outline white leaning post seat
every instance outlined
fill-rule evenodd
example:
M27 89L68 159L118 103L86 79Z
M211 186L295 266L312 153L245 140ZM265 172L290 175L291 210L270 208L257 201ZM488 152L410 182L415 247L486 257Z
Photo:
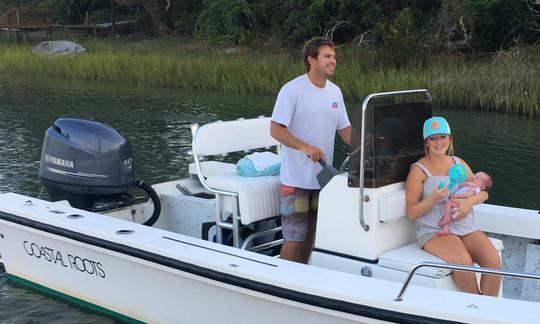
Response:
M198 128L192 129L193 135L193 141L192 146L196 170L200 181L206 188L216 194L216 212L217 236L218 242L222 244L221 228L232 229L234 246L239 247L239 221L245 225L275 216L280 215L280 185L279 176L247 177L240 176L234 172L214 172L212 166L214 161L200 162L200 158L208 156L220 155L232 152L246 151L255 149L276 147L278 143L270 134L270 118L259 118L210 123ZM225 221L227 215L232 215L232 224Z
M241 223L245 225L274 216L279 215L280 211L280 182L278 176L250 177L244 177L228 174L230 175L220 175L207 178L207 184L212 188L217 188L228 191L235 192L238 194L239 213Z

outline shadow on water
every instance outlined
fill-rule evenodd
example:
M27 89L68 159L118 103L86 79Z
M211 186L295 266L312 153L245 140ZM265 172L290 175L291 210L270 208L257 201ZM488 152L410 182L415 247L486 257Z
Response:
M152 89L68 81L37 80L26 78L4 79L0 78L0 171L0 192L10 191L35 196L39 193L38 172L42 141L45 130L59 117L76 117L94 120L111 125L131 141L134 152L136 178L155 183L177 179L185 176L191 157L187 155L191 144L190 126L194 121L203 124L217 120L225 120L243 117L270 116L275 98L267 96L245 95L226 95L219 93L172 89ZM483 170L493 175L495 184L490 195L489 203L526 208L539 208L538 193L540 174L537 169L539 155L536 146L540 141L540 124L538 120L494 113L472 112L465 110L437 110L434 114L445 116L450 122L455 139L456 155L466 160L474 170ZM107 322L106 318L83 312L76 308L6 282L4 271L0 268L0 321L8 320L12 323L64 322L71 323ZM347 147L338 141L334 165L339 166L347 154ZM348 102L349 112L358 107L361 102Z

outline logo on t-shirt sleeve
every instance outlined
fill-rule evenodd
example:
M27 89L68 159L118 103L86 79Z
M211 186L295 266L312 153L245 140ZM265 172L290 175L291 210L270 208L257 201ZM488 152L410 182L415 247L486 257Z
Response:
M333 102L332 105L332 109L338 109L338 103L337 102Z

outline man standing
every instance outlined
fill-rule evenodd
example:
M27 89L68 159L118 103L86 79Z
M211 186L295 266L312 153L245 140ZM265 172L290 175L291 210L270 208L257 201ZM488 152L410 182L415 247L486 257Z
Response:
M303 57L307 72L284 85L278 94L272 116L270 131L272 136L281 143L281 170L280 174L281 188L281 218L284 242L280 254L281 258L307 264L313 247L316 228L319 187L316 177L321 168L318 162L321 159L332 165L336 130L346 143L350 145L351 129L341 90L328 79L333 76L336 65L335 45L329 40L318 36L305 43Z

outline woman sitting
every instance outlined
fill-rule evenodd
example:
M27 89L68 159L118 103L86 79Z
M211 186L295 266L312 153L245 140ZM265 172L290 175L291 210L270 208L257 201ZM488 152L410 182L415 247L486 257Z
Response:
M476 225L473 217L468 217L474 205L484 202L488 197L488 193L483 191L466 199L458 200L458 204L455 221L449 224L449 235L441 236L435 234L441 228L437 225L444 213L444 207L446 199L450 194L446 185L439 190L438 186L441 181L449 183L448 171L453 164L461 164L466 168L469 176L474 175L468 165L460 158L453 156L453 140L448 122L443 117L433 117L425 121L423 129L423 135L425 146L425 156L411 166L406 185L406 196L407 212L409 219L417 221L417 237L420 247L450 263L470 266L476 263L482 267L493 268L501 268L501 263L499 254L489 239ZM501 276L482 274L479 288L474 272L453 271L453 278L455 283L462 291L493 296L498 296L501 281Z

